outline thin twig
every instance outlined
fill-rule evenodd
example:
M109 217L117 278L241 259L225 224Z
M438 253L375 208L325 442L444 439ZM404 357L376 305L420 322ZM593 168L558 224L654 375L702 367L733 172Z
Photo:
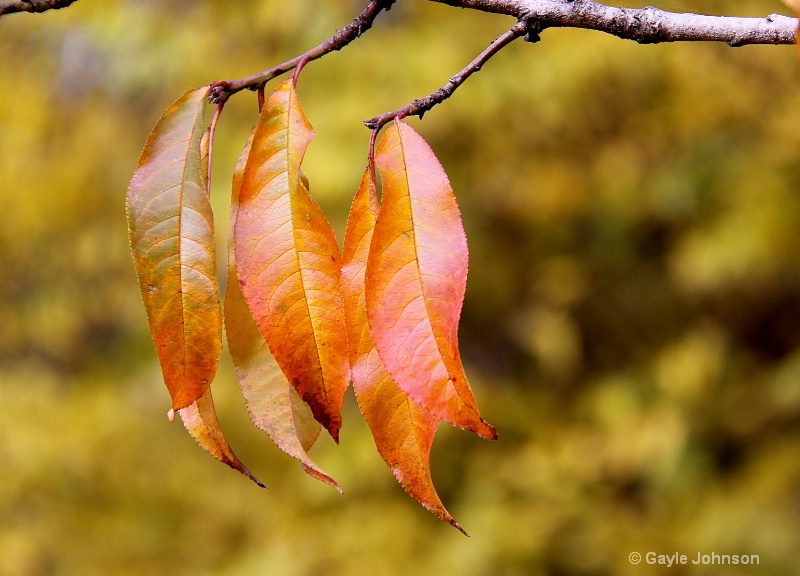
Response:
M78 0L20 0L18 1L0 3L0 16L17 12L28 12L32 13L43 12L53 9L57 9L66 7Z
M746 18L666 12L652 7L640 9L619 8L600 4L592 0L431 0L452 6L517 16L520 20L512 29L499 37L471 63L448 81L446 85L426 97L418 99L406 106L363 121L369 129L378 130L390 121L408 116L422 116L433 107L445 100L473 73L479 70L486 61L514 39L524 34L529 42L539 41L539 33L549 27L567 27L597 30L644 44L683 41L721 41L733 46L752 44L793 44L797 38L798 19L775 14L762 18Z
M331 52L340 50L359 37L365 32L370 29L375 19L381 11L390 9L396 0L371 0L363 12L348 25L322 43L303 54L256 74L238 80L220 81L212 84L209 99L212 103L222 104L233 94L245 89L254 90L260 89L270 80L293 69L301 62L309 62L317 59Z
M422 118L425 113L448 98L474 73L480 70L483 65L493 56L512 41L521 36L532 33L528 25L523 22L518 22L515 26L497 38L479 55L463 69L452 77L448 81L443 87L425 97L415 100L406 106L390 112L385 113L365 121L365 125L374 131L380 130L383 126L393 120L411 116L417 116ZM530 38L533 42L536 38L535 33Z
M732 46L741 46L751 44L791 44L795 42L799 20L775 13L764 18L750 18L726 16L712 16L688 13L672 13L651 7L636 9L604 5L592 0L431 0L435 2L463 8L513 16L519 20L536 21L542 28L563 27L590 29L646 44L683 41L709 41L724 42Z

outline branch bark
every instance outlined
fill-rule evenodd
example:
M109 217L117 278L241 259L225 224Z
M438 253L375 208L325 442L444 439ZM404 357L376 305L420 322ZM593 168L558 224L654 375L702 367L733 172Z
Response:
M688 13L672 13L651 7L636 9L609 6L590 0L428 0L452 6L511 16L543 29L553 27L568 27L594 30L643 43L652 43L686 41L711 41L724 42L731 46L740 46L750 44L791 44L795 42L799 20L783 15L773 14L763 18L751 18L724 16L712 16Z
M0 17L7 14L18 12L43 12L52 9L57 9L69 6L77 0L19 0L21 1L5 2L0 3Z
M396 0L371 0L365 10L349 24L322 43L303 54L271 68L242 79L226 81L219 81L212 84L209 99L212 103L224 104L230 96L244 89L255 90L261 90L268 81L299 66L300 68L310 61L315 60L331 52L340 50L369 30L377 16L383 11L388 11Z
M754 44L793 44L797 39L798 19L776 14L761 18L753 18L668 12L652 7L637 9L604 5L592 0L428 0L456 7L512 16L519 21L510 31L500 37L469 65L453 77L441 89L402 108L382 114L364 122L370 129L377 130L391 120L411 115L422 116L425 112L448 98L473 73L479 70L486 61L511 41L524 34L528 42L538 41L540 33L547 28L566 27L599 31L644 44L683 41L703 41L724 42L731 46ZM261 90L269 80L347 45L369 29L380 12L390 9L395 0L371 0L364 11L350 24L316 47L292 59L266 70L242 79L216 82L212 83L209 101L221 105L233 94L244 89ZM76 0L38 0L38 2L20 2L7 4L67 4Z
M415 100L406 106L393 111L385 113L363 122L366 126L374 131L378 131L385 125L395 119L399 119L409 116L417 116L421 119L425 113L451 96L456 89L467 80L469 76L480 70L487 61L504 47L517 38L529 33L527 24L519 21L514 27L494 40L491 44L468 65L455 75L451 77L443 87L423 98Z
M651 7L640 9L623 8L604 5L591 0L429 0L452 6L514 16L520 22L497 39L471 63L448 81L446 85L426 97L420 98L401 108L364 121L367 127L376 131L392 120L410 116L422 117L424 113L451 96L464 81L511 41L524 34L527 41L536 42L544 29L555 27L566 27L587 29L605 32L624 39L631 39L643 44L684 41L711 41L724 42L731 46L740 46L750 44L791 44L796 41L799 20L786 16L773 14L765 18L748 18L667 12Z

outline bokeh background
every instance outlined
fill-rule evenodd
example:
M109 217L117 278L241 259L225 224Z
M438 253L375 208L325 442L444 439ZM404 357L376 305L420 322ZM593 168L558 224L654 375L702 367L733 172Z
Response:
M467 539L407 498L379 457L350 392L340 447L321 437L311 456L342 484L344 496L309 478L250 424L227 358L213 386L223 428L236 453L270 488L266 492L201 452L178 423L167 422L168 398L151 344L128 250L124 211L124 192L147 134L162 111L184 90L216 80L242 77L299 54L351 20L365 1L81 0L66 10L6 16L0 28L0 575L476 575L800 574L800 67L793 47L643 46L587 31L548 30L539 44L516 43L504 50L447 102L413 124L431 144L449 173L461 205L471 249L470 276L460 335L462 352L481 411L501 434L493 444L443 424L433 448L433 479L448 508L472 536ZM298 93L317 134L304 164L314 193L341 237L350 203L366 161L369 134L360 121L434 91L514 21L416 0L400 0L359 42L306 67ZM212 193L221 243L224 247L231 171L258 113L254 94L242 93L229 102L219 124ZM680 566L667 569L627 560L631 552L758 554L759 566ZM786 10L777 0L674 0L654 3L665 9L761 16Z

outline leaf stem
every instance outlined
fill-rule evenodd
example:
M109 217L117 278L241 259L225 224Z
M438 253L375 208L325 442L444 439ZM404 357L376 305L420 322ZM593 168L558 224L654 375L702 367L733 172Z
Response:
M217 106L209 126L208 143L207 174L207 180L206 184L207 188L206 193L210 198L212 169L213 149L214 138L218 119L221 114L224 107L224 103L222 103Z
M270 80L295 68L300 64L315 60L331 52L340 50L369 30L377 16L381 11L390 9L396 0L371 0L366 8L349 24L319 45L296 57L263 71L241 79L213 82L208 101L218 104L224 103L232 95L244 89L257 90L261 88Z
M375 146L379 130L380 129L373 129L371 133L369 144L368 159L368 164L370 172L370 177L373 184L377 183L376 177L375 160Z
M532 42L538 39L535 30L532 32L531 26L525 22L520 21L506 32L498 37L468 65L455 75L451 77L443 87L425 97L415 100L406 106L380 115L365 121L365 125L374 131L378 131L389 122L409 116L417 116L422 118L424 114L438 104L449 98L472 74L480 70L483 65L493 56L512 41L521 36L528 34Z
M308 54L305 54L299 62L295 68L292 78L292 85L296 88L299 75L302 70L305 66L310 60Z

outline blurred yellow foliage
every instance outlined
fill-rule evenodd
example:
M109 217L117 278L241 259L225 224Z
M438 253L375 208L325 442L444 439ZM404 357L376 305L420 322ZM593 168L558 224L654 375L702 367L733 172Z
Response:
M344 496L308 478L249 423L229 363L223 363L213 389L223 427L234 450L271 489L264 492L204 455L165 414L169 404L147 329L127 248L123 196L146 135L164 108L187 88L255 72L300 53L348 22L365 2L105 0L36 15L10 15L0 21L0 69L5 95L0 121L0 575L456 574L460 576L642 574L654 568L628 562L630 552L759 554L760 566L678 566L677 574L797 574L800 522L800 69L791 47L641 46L592 32L548 29L539 44L512 43L444 104L414 123L439 155L459 198L470 244L471 269L461 330L462 353L482 412L501 432L496 444L444 426L433 448L433 477L446 506L473 537L465 538L412 503L385 468L350 396L346 403L340 448L322 440L311 456L343 485ZM297 86L317 135L304 166L315 195L340 234L365 161L369 134L360 121L434 91L513 21L432 3L400 1L352 46L307 66ZM212 197L217 214L219 253L224 253L230 173L258 113L254 94L232 97L218 126ZM764 16L782 7L773 0L652 1L663 9Z

